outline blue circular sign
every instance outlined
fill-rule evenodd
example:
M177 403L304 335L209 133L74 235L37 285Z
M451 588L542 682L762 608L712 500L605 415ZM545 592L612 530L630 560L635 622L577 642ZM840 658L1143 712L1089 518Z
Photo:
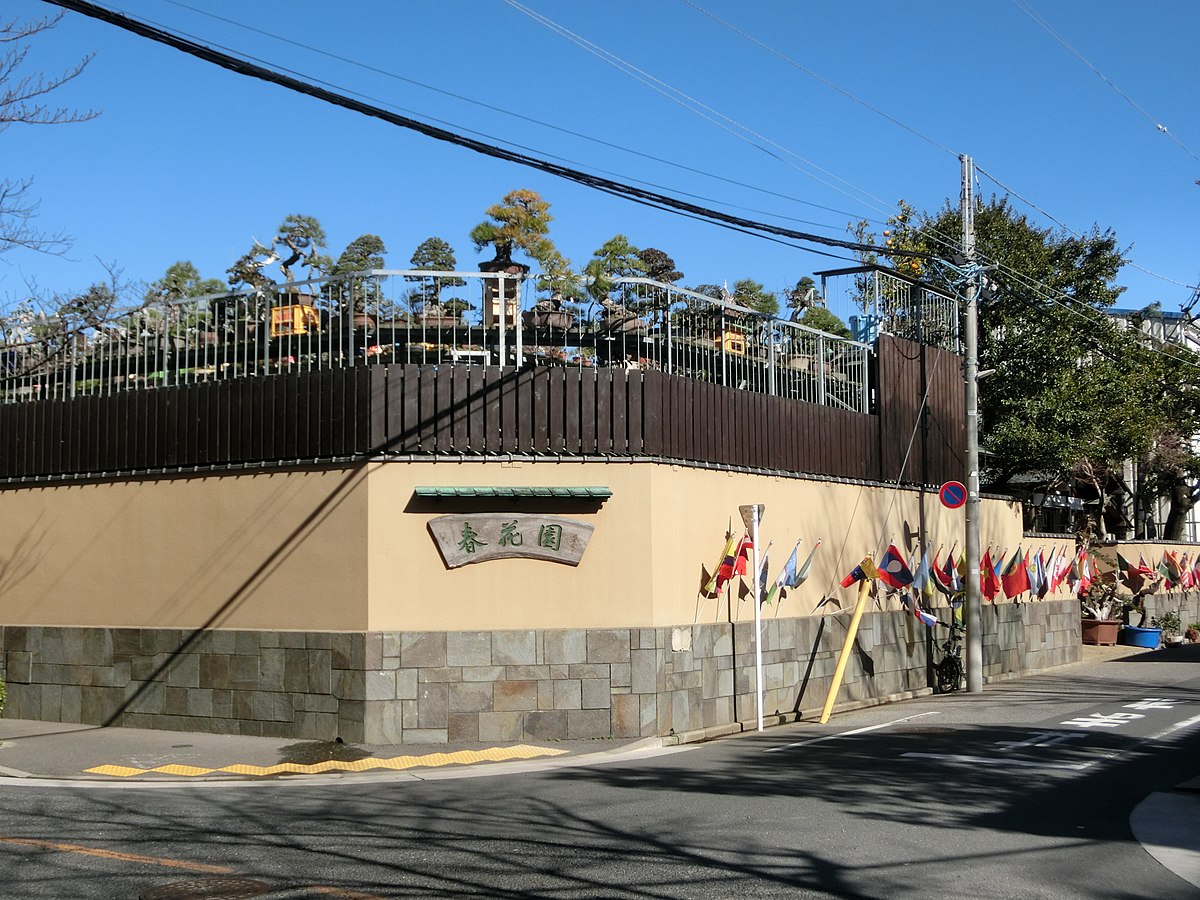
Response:
M951 509L956 509L961 507L965 504L967 492L965 486L961 483L956 481L952 481L944 484L941 488L939 494L940 499L943 505Z

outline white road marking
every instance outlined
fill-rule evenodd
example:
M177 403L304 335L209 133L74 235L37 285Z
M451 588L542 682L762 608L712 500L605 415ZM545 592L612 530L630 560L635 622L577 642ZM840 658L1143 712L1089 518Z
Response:
M1166 736L1176 731L1184 729L1200 723L1200 715L1178 722L1151 736L1150 740L1156 740Z
M1144 718L1142 714L1132 713L1122 713L1118 712L1107 714L1097 712L1090 715L1061 722L1060 725L1084 728L1100 727L1105 728L1115 728L1127 724L1131 721Z
M908 752L900 755L904 758L912 758L935 759L946 761L1001 767L1009 767L1051 769L1082 770L1094 765L1099 759L1087 762L1071 763L1042 762L1011 757L989 757L964 754L942 754L918 752Z
M926 716L939 714L939 710L905 717L887 722L835 734L825 735L776 747L769 748L762 752L772 752L794 748L869 732L885 728L908 721Z

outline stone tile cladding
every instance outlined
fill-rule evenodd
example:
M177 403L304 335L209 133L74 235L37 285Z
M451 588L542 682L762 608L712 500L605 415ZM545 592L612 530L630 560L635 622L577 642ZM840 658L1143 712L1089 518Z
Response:
M753 623L714 623L669 628L367 633L213 631L199 634L177 629L2 627L2 673L9 685L5 716L27 719L309 739L403 744L650 737L755 719ZM763 624L764 712L785 714L820 708L828 689L849 619L848 615L766 619ZM1013 674L1075 661L1081 653L1077 601L984 606L985 676ZM838 701L876 698L927 687L928 631L905 612L878 612L865 615Z

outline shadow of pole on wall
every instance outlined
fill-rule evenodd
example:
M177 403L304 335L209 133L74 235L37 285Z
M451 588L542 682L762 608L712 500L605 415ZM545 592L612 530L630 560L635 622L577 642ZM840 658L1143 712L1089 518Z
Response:
M276 548L261 561L202 624L190 631L177 648L172 651L102 723L103 728L115 725L159 680L204 634L212 629L239 604L260 579L268 575L297 550L304 536L335 508L348 494L348 490L365 466L365 461L351 465L345 475L323 500L287 535Z
M793 712L798 714L808 687L823 633L826 625L827 617L821 616L813 644L808 656L808 662L798 692Z

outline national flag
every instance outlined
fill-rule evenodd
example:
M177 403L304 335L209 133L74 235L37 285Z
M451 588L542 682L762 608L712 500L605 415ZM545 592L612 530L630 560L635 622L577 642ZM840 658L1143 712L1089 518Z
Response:
M1164 549L1161 561L1157 567L1159 573L1163 576L1165 589L1170 590L1174 589L1180 581L1181 575L1177 561L1172 558L1168 552Z
M1047 591L1051 593L1057 589L1060 570L1061 552L1061 547L1057 546L1053 546L1046 563Z
M857 582L866 580L879 578L879 573L868 555L846 576L841 580L841 587L849 587Z
M726 545L717 564L714 569L709 581L705 584L702 592L707 595L716 594L719 590L720 585L719 580L721 569L725 562L733 553L735 545L735 537L733 533L729 533ZM732 568L729 575L725 580L732 575Z
M798 587L807 580L815 551L822 544L819 538L809 553L803 564L797 567L799 541L777 579L777 586L782 587Z
M791 555L769 591L765 602L770 604L780 589L798 587L807 580L816 549L821 545L822 541L818 539L809 553L803 564L797 566L797 558L800 541L798 541Z
M753 541L749 534L744 534L738 548L734 568L734 575L743 576L747 574L748 562L751 554L754 549Z
M1078 591L1081 595L1086 593L1093 581L1093 575L1090 557L1086 550L1081 550L1081 561L1079 571L1079 578Z
M1119 577L1127 581L1137 575L1138 573L1133 564L1128 561L1118 550L1117 553L1117 572Z
M930 568L931 580L933 587L940 593L948 597L952 595L953 591L948 576L943 569L940 563L940 548L935 556Z
M1044 573L1044 569L1039 562L1038 554L1031 548L1027 553L1026 558L1026 564L1029 574L1031 597L1035 597L1043 591Z
M1173 581L1176 587L1181 587L1183 580L1182 567L1174 549L1168 553L1169 565L1173 574Z
M1054 574L1050 590L1055 591L1059 589L1066 578L1071 568L1071 562L1068 558L1066 548L1061 546L1057 548L1058 554L1054 567Z
M797 587L804 583L809 576L811 566L815 552L821 545L822 541L818 539L799 569L795 571L795 574L791 582L785 585L789 587Z
M956 563L954 556L954 548L952 547L944 568L945 580L949 587L952 594L963 593L963 578L965 571L965 554L961 555Z
M1019 547L1000 577L1004 592L1008 598L1015 599L1022 593L1030 590L1028 571L1025 564L1022 549Z
M899 590L909 586L913 581L913 575L900 552L894 544L890 544L884 554L878 567L878 578L889 586Z
M1076 591L1081 575L1085 551L1081 548L1074 557L1068 567L1065 576L1069 586L1074 591Z
M932 565L927 546L924 553L920 555L920 561L916 565L913 574L912 588L914 592L928 600L933 597L935 590L934 578L932 572ZM920 551L919 545L914 554L914 563L916 558Z
M738 563L741 558L741 546L746 539L745 535L735 546L732 537L727 545L726 552L714 578L714 591L719 592L726 582L731 580L737 572Z
M989 601L993 601L1000 588L991 557L990 546L985 552L981 562L980 585L981 592Z
M764 599L764 603L768 597L768 557L773 542L768 542L768 546L764 551L760 563L758 576L758 596Z
M903 601L910 609L914 616L926 626L931 627L939 622L935 616L923 610L916 599L905 597Z
M1143 555L1139 555L1137 570L1137 573L1143 576L1154 576L1154 571L1145 560ZM1200 562L1200 558L1198 558L1198 562Z
M1195 583L1192 569L1188 559L1188 554L1185 552L1179 560L1179 564L1181 571L1181 579L1180 584L1184 590L1188 590L1192 589Z
M1036 592L1038 599L1044 599L1050 590L1050 580L1043 554L1042 548L1039 548L1036 557L1036 564L1038 572L1038 587Z
M993 560L993 575L998 582L1004 567L1004 560L1007 553L1007 547Z

